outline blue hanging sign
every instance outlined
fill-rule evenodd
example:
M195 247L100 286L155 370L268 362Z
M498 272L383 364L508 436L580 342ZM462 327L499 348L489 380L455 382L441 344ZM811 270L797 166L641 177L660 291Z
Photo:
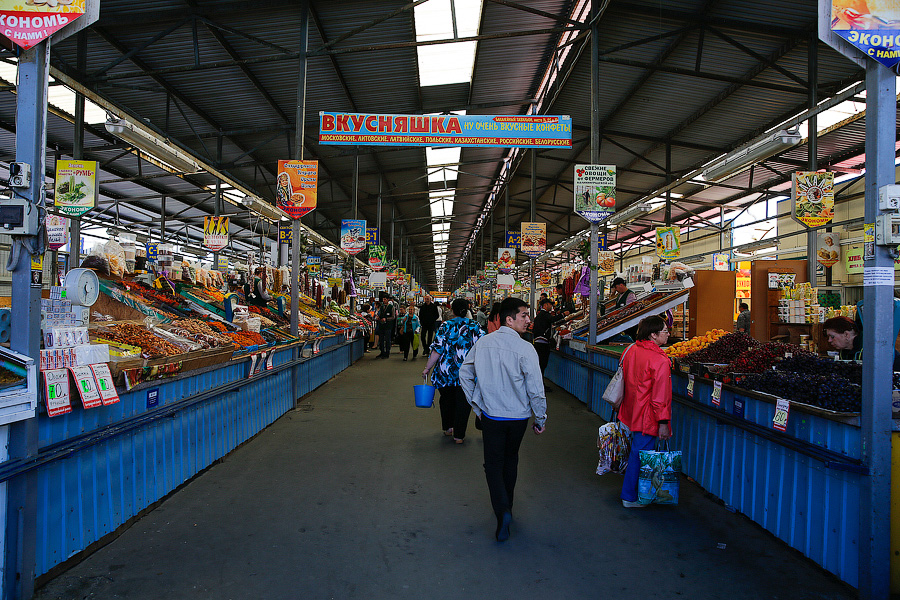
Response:
M511 248L520 249L521 231L507 231L506 240L506 247Z
M369 246L376 245L380 245L380 241L379 228L375 227L366 227L366 245Z
M862 3L860 5L842 2L832 2L831 31L845 40L871 58L889 68L900 62L900 32L895 27L900 18L900 5L896 2L885 2L877 5ZM872 12L858 10L861 6L865 7Z

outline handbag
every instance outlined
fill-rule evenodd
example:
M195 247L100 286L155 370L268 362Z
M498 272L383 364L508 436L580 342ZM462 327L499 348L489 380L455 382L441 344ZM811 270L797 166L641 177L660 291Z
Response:
M682 451L668 451L668 440L657 446L657 451L641 450L640 455L640 471L638 481L638 501L642 504L652 504L677 505L679 497L679 476L682 466Z
M633 345L629 345L623 353L616 372L605 389L602 398L613 407L617 409L621 403L624 395L624 372L623 367L625 355L631 349Z
M613 417L609 422L599 427L597 444L599 451L599 460L596 472L597 475L603 475L610 472L624 473L626 469L631 446L631 432L625 424L618 421L615 411Z

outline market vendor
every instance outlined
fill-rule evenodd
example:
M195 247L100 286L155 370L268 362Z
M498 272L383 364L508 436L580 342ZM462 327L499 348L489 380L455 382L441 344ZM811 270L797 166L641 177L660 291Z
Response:
M266 272L264 267L257 267L254 271L254 277L251 290L246 295L248 305L261 307L265 307L271 298L268 293L266 288L265 275Z
M617 292L618 296L616 300L615 308L618 309L633 303L637 300L636 294L628 288L624 279L620 277L618 277L613 280L612 285L613 290Z
M826 320L823 325L823 330L828 341L832 347L839 351L841 360L861 360L862 350L862 334L857 328L856 323L847 317L842 316L838 316Z

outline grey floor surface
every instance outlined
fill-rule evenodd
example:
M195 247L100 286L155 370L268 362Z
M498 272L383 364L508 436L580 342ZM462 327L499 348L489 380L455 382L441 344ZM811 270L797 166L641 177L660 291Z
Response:
M414 408L412 386L419 382L424 358L404 363L395 350L390 360L376 360L373 352L303 400L299 409L292 411L177 492L123 534L37 591L38 599L386 599L714 599L843 599L856 597L854 591L741 516L729 512L692 483L683 480L680 506L625 510L619 502L620 475L595 476L597 418L576 399L555 387L549 392L548 431L538 438L529 430L522 445L512 538L501 545L493 539L495 524L483 475L481 436L471 423L465 444L458 447L440 433L439 410Z

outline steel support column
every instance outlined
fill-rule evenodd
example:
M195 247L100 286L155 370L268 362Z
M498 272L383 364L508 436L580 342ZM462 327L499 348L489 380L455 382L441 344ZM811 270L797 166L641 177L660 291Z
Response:
M816 33L811 33L808 54L808 108L815 108L817 101L818 69L817 52L818 38ZM817 171L817 114L813 114L808 121L808 135L807 139L808 149L808 171ZM816 267L817 263L816 257L818 232L813 230L807 233L807 246L808 280L813 286L817 287Z
M591 164L599 164L600 140L600 103L599 80L599 36L598 15L600 8L597 3L591 2L591 71L590 75L591 87ZM588 343L592 344L596 343L597 327L598 289L598 238L599 224L591 221L590 228L590 256L589 260L590 280Z
M531 187L530 222L535 222L536 218L536 201L537 197L536 182L536 174L537 152L536 148L531 150ZM531 267L530 298L529 304L531 309L531 315L532 319L536 316L537 308L535 305L536 283L536 270L537 266L536 257L531 257Z

